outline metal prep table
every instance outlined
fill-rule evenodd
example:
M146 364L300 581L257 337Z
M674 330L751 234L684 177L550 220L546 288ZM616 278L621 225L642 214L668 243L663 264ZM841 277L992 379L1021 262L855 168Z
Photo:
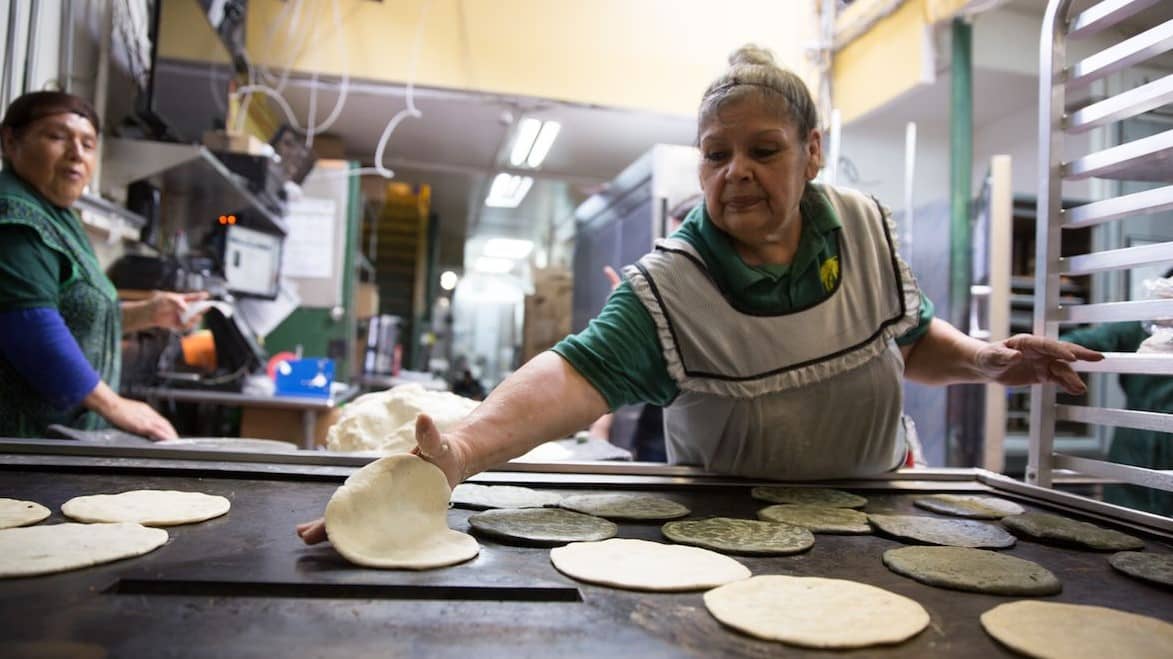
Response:
M157 408L160 400L190 403L208 403L231 407L250 408L269 408L295 411L300 413L302 421L301 448L311 450L315 448L315 432L319 415L340 406L354 398L360 393L358 387L350 386L340 392L332 393L329 397L282 395L256 395L212 390L165 388L145 388L135 392L135 396L144 398Z
M223 518L169 529L170 542L146 556L60 574L0 581L0 654L136 657L367 656L490 657L710 656L759 657L818 653L750 638L720 625L704 609L701 592L666 594L632 592L583 584L557 573L548 560L548 549L512 546L481 538L482 554L468 563L430 571L380 571L350 565L327 544L305 547L294 534L294 524L319 516L336 486L368 458L320 453L254 454L156 448L132 448L71 442L0 440L0 496L36 500L55 512L45 523L65 522L59 506L72 496L147 488L197 490L229 497L233 509ZM883 537L818 535L811 551L790 557L739 557L756 575L774 573L852 579L884 588L918 600L932 616L931 626L904 645L860 651L859 656L972 657L1011 656L980 629L979 614L1014 598L966 593L927 586L890 572L879 560L884 550L902 545ZM763 504L749 498L752 482L706 475L690 468L611 463L512 466L476 477L478 482L519 484L571 493L611 490L653 492L688 505L696 516L717 515L752 518ZM1056 511L1142 536L1149 552L1173 552L1173 520L1133 515L1110 519L1074 509L1075 496L1018 483L982 470L907 470L883 479L830 483L869 496L867 511L927 512L912 508L912 497L923 492L991 492L1036 510ZM1114 572L1103 553L1057 548L1022 540L1006 553L1038 562L1058 575L1065 588L1053 601L1099 605L1173 621L1173 592ZM658 524L621 523L619 537L661 540ZM450 527L467 532L468 509L451 509Z

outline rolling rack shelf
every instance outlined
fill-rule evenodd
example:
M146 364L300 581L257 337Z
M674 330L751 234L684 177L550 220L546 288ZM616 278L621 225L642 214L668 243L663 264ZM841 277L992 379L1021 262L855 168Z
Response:
M1039 176L1034 331L1055 339L1064 324L1149 320L1173 317L1173 300L1116 301L1091 304L1073 304L1060 296L1060 277L1126 269L1173 261L1173 241L1060 258L1061 231L1094 226L1130 217L1173 209L1173 184L1092 202L1064 210L1060 208L1064 182L1090 178L1173 183L1173 130L1088 153L1064 163L1064 137L1121 121L1173 102L1173 73L1065 114L1068 91L1120 72L1173 49L1173 20L1168 20L1078 61L1066 61L1068 41L1098 35L1154 5L1154 0L1104 0L1072 16L1073 0L1050 0L1044 17L1040 45L1039 142ZM1099 425L1173 432L1173 411L1147 412L1057 404L1055 385L1031 386L1030 444L1026 478L1029 484L1050 488L1057 469L1173 492L1173 471L1164 471L1056 453L1054 447L1056 421L1067 420ZM1173 376L1173 355L1109 353L1103 362L1076 364L1079 371ZM1120 507L1088 500L1088 506L1120 511Z

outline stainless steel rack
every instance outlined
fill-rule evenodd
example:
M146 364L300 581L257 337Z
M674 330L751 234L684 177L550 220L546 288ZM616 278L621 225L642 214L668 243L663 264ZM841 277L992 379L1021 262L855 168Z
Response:
M1101 40L1116 31L1108 31L1159 3L1152 0L1104 0L1080 12L1072 12L1073 0L1050 0L1044 16L1040 45L1038 221L1037 225L1035 333L1057 338L1062 324L1143 320L1173 317L1173 300L1116 301L1076 304L1060 297L1061 276L1077 276L1173 261L1173 241L1060 258L1060 240L1063 229L1082 228L1173 209L1173 185L1095 201L1064 210L1060 207L1064 182L1092 178L1173 183L1173 129L1064 160L1065 137L1132 118L1173 101L1173 74L1067 111L1068 91L1095 82L1173 50L1173 20L1166 20L1076 61L1068 61L1068 42L1097 35ZM1072 420L1091 424L1173 432L1173 414L1057 404L1055 385L1034 385L1031 392L1030 446L1026 478L1029 483L1046 488L1052 486L1053 472L1060 469L1169 491L1173 489L1173 472L1060 454L1054 451L1055 421ZM1078 364L1076 369L1088 372L1173 375L1173 355L1109 353L1103 362Z

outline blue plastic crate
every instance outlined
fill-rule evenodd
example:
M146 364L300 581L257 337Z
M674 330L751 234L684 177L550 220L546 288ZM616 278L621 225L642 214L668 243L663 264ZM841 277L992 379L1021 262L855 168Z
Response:
M275 373L275 395L329 397L334 376L334 361L330 359L319 359L310 358L284 361L278 363Z

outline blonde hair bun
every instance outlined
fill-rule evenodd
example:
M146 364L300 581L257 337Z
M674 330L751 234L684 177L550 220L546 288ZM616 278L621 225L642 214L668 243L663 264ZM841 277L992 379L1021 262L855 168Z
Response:
M740 47L729 56L729 63L730 67L736 67L742 65L776 66L774 55L770 50L760 47L754 44L747 44Z

